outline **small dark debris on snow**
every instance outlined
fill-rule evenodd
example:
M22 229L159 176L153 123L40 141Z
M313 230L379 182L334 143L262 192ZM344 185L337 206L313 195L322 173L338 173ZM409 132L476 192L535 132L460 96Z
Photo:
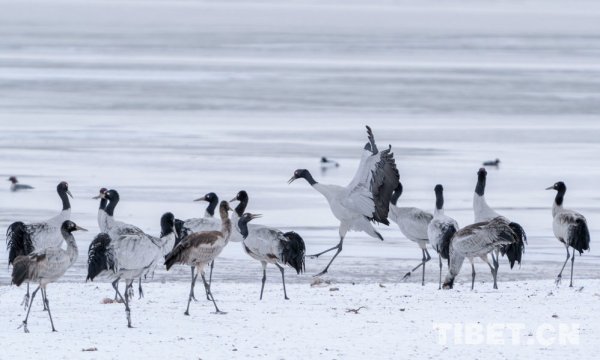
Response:
M404 308L400 308L400 311L403 312L407 309Z
M348 308L346 309L346 313L350 313L359 314L359 311L362 309L367 308L364 306L360 306L359 308L355 309Z
M108 304L119 303L123 303L123 301L119 299L120 300L116 300L109 298L104 298L103 300L102 298L101 304Z
M339 291L339 288L337 287L333 287L328 290L333 292L334 291Z
M85 348L81 350L84 352L92 352L97 351L97 348L95 347L91 347L89 348Z
M380 289L381 288L385 288L386 286L380 283L379 284Z
M578 292L583 292L581 291L585 288L583 286L578 289L575 290Z
M560 317L556 314L553 314L552 317L553 318L557 318Z

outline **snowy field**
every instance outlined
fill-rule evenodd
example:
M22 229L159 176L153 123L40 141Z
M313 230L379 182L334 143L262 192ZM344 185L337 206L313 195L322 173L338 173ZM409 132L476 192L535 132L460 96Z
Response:
M13 221L37 222L53 216L61 206L54 187L61 180L68 181L72 194L73 220L91 231L75 234L81 252L76 264L48 293L59 334L51 334L46 314L35 304L27 337L18 328L25 314L19 304L25 290L11 286L6 250L0 250L1 359L42 355L51 358L117 358L151 358L158 353L184 359L238 357L396 358L405 353L416 359L447 355L477 358L590 356L596 352L600 301L600 254L594 244L600 233L600 61L600 5L594 2L526 1L288 1L207 2L195 1L0 1L0 179L14 175L37 189L19 194L0 190L0 233ZM264 214L261 223L300 233L310 255L337 243L337 224L324 198L302 181L286 184L295 169L308 168L319 182L345 185L353 177L369 124L380 147L392 144L405 191L398 205L434 209L434 184L444 184L446 213L465 226L473 221L472 196L481 161L501 158L500 168L488 170L486 197L490 206L525 227L529 240L522 266L511 270L501 261L499 290L492 291L488 266L478 262L476 291L469 291L470 271L465 266L453 291L437 291L437 263L427 263L426 287L417 286L418 275L402 282L402 275L420 261L420 249L402 236L396 226L379 226L384 243L359 233L349 233L344 248L325 278L328 286L310 287L314 274L323 269L330 257L306 260L306 275L286 274L291 301L282 300L279 271L269 268L265 299L259 303L261 266L242 252L239 244L230 244L215 264L214 292L227 315L215 316L204 301L192 305L192 317L183 317L190 269L159 270L146 284L146 298L132 302L134 330L126 329L122 305L100 303L112 295L108 282L85 283L87 247L97 232L95 195L100 187L116 188L122 196L115 217L158 235L160 215L169 210L182 219L201 216L205 208L191 201L212 190L227 201L243 188L250 194L248 211ZM551 211L554 192L543 190L560 179L568 185L565 204L587 216L592 241L591 251L576 259L575 288L555 287L554 279L564 260L564 247L553 237ZM486 325L522 323L526 339L509 346L454 341L440 342L434 325L475 323ZM580 326L578 343L544 342L543 327ZM322 155L335 158L342 166L323 172L317 163ZM364 306L357 315L345 311Z

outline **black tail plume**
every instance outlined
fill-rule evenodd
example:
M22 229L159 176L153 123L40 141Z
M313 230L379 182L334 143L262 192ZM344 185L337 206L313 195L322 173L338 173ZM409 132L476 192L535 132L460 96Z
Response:
M29 278L30 263L32 262L31 258L26 255L22 255L15 258L13 262L13 266L11 279L13 284L19 286Z
M569 245L571 246L581 254L584 251L590 249L590 236L586 221L584 219L578 218L575 225L570 228L570 232L569 236L570 238Z
M527 237L525 232L521 225L512 221L509 226L514 233L517 237L517 241L511 244L503 246L500 250L502 255L507 257L509 261L511 269L514 267L515 262L521 263L522 255L525 250L525 245L527 241Z
M305 267L305 244L302 238L295 232L291 231L284 234L288 241L282 241L282 259L283 263L289 265L297 271L297 275L304 271Z
M9 226L6 233L7 239L7 249L9 253L8 263L13 265L16 258L21 255L26 255L34 251L32 240L26 226L23 222L15 222Z
M107 233L99 233L94 239L89 246L88 255L88 274L86 280L91 280L91 281L103 271L116 271L116 267L113 248L111 246L111 239Z
M192 232L190 228L186 227L185 228L184 221L183 221L179 219L175 219L176 237L175 243L174 247L178 245L182 239L186 237Z
M169 270L175 264L180 263L183 259L183 252L185 244L184 242L183 247L181 243L179 245L175 246L173 250L166 255L165 256L165 261L166 269Z

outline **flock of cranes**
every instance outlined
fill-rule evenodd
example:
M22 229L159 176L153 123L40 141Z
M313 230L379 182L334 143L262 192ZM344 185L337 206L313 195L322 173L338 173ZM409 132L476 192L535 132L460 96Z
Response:
M158 237L144 233L140 228L115 219L114 212L120 198L117 190L102 188L95 198L100 200L97 220L100 231L88 248L88 280L100 277L111 279L116 298L124 303L128 327L132 327L130 301L133 294L133 283L138 280L138 295L143 296L141 279L151 275L158 266L165 266L168 271L176 264L191 267L190 289L185 314L189 316L190 304L195 298L194 289L198 274L202 280L207 299L214 305L215 313L222 314L211 291L212 273L215 260L229 242L240 242L244 251L262 264L263 274L260 295L262 300L268 263L274 265L281 271L284 297L288 299L285 283L285 267L289 266L299 274L304 271L306 247L301 235L253 223L261 215L246 212L249 198L247 192L242 190L230 201L220 201L215 193L209 193L195 201L208 202L204 217L181 220L168 211L160 218L161 232ZM506 256L512 268L516 262L520 263L527 239L523 227L493 210L484 198L487 173L483 168L479 170L473 201L474 223L461 228L455 220L444 214L443 185L435 185L435 209L433 215L418 208L397 206L403 190L391 146L379 152L372 130L367 126L368 142L364 147L358 170L348 186L322 184L316 181L307 169L296 169L289 183L301 178L325 197L333 214L339 221L339 242L335 246L309 257L314 258L335 250L331 260L317 276L325 274L342 250L347 231L361 231L378 240L384 240L372 223L389 224L392 219L406 237L417 244L422 252L421 262L404 276L404 279L421 267L423 286L426 263L431 259L427 244L439 254L439 288L451 289L466 257L471 262L473 290L475 277L474 258L480 258L489 265L496 290L500 256ZM59 279L76 260L78 249L73 233L85 230L71 221L70 191L66 182L59 182L57 192L62 202L62 210L58 215L44 222L28 224L19 221L10 225L7 231L8 261L13 265L12 282L18 286L26 282L28 288L23 303L28 309L23 328L28 333L27 322L36 293L41 289L44 308L48 313L53 331L55 331L47 295L47 285ZM553 233L566 247L567 257L556 281L560 282L566 263L571 259L571 287L573 282L575 251L582 252L589 249L590 236L586 221L581 214L563 207L566 186L562 181L548 188L558 191L553 206ZM448 272L442 284L442 262L448 262ZM11 176L11 190L17 191L17 179ZM39 284L30 297L29 290L30 282ZM123 294L118 290L121 279L126 284ZM208 281L204 269L210 265ZM235 208L230 207L232 202L239 202ZM62 248L63 239L67 244L67 249Z

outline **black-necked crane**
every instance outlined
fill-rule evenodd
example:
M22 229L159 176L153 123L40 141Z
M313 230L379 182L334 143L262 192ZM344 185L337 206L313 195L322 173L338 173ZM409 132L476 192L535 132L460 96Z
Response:
M193 233L189 234L186 238L182 239L176 247L165 256L165 263L167 271L175 264L183 264L196 267L197 272L191 283L187 307L184 315L189 315L189 309L190 303L193 298L195 282L199 273L206 289L215 307L215 313L220 314L225 314L218 308L211 290L205 278L204 268L218 256L227 244L232 230L231 223L227 212L231 210L227 201L221 201L219 208L219 212L221 220L221 227L220 231L209 231Z
M305 179L313 188L324 196L328 202L333 215L340 221L339 232L340 241L336 246L311 256L314 258L336 249L336 252L323 271L314 276L319 276L326 273L332 263L342 250L343 242L348 231L362 231L375 238L383 240L382 235L372 226L371 221L389 225L388 216L389 204L393 190L399 185L399 175L390 145L389 148L380 152L377 148L371 128L366 126L369 141L365 146L357 172L349 185L345 186L321 184L315 181L309 171L305 169L297 169L288 183L300 178Z
M34 187L26 184L22 184L18 182L17 178L14 176L12 176L8 178L9 179L7 180L11 182L10 189L13 192L24 190L34 189Z
M441 184L435 186L434 190L436 197L436 204L433 218L428 225L427 232L430 245L438 254L440 272L439 273L439 289L441 289L442 279L442 259L449 261L449 253L451 241L452 238L459 228L457 221L450 217L445 215L443 205L444 205L443 188Z
M12 282L18 286L25 282L38 282L39 286L33 292L25 320L23 322L24 332L29 332L27 322L36 293L41 289L43 302L48 313L51 324L52 332L56 331L53 322L47 296L47 285L61 278L69 268L73 265L77 258L78 254L78 250L76 242L72 232L79 230L84 231L88 231L80 227L70 220L65 220L60 227L61 237L67 242L67 250L60 247L51 247L41 250L33 252L27 255L20 255L14 260L12 274Z
M403 191L403 185L399 182L390 199L390 211L389 218L398 225L399 229L406 238L416 243L420 248L422 252L422 262L404 275L403 280L409 277L415 271L422 266L422 285L424 285L425 273L425 265L431 258L426 246L429 244L428 233L428 226L433 217L430 213L414 207L397 207L397 202Z
M247 223L261 215L246 213L239 220L238 225L239 231L243 238L243 247L245 252L252 258L261 262L263 273L260 297L260 301L262 299L266 278L266 268L268 263L273 264L280 270L282 278L284 294L284 298L288 300L285 284L284 266L290 266L299 274L304 271L305 255L305 244L302 238L296 233L292 231L285 233L276 229L260 225L256 225L249 230Z
M130 224L115 220L114 217L114 211L120 200L120 195L115 189L109 189L100 194L102 198L108 200L108 204L104 210L105 213L102 220L104 226L100 228L101 232L105 232L109 235L111 239L118 239L122 236L127 235L134 235L142 237L146 234L138 227ZM138 291L139 299L143 297L142 281L141 276L138 280ZM132 286L125 289L125 292L129 291L129 297L133 297L133 288ZM118 300L118 294L115 292L115 300Z
M571 268L570 287L573 287L573 273L574 267L575 251L578 251L580 255L585 251L590 249L590 236L589 231L585 217L577 212L563 207L564 196L566 192L566 185L561 180L545 190L556 190L557 192L552 208L553 222L553 231L556 238L563 243L566 249L567 255L566 259L556 280L556 283L559 284L561 280L563 271L570 257L571 259ZM573 254L569 254L569 247L573 247Z
M486 255L505 245L513 244L519 240L518 235L514 233L507 220L502 217L495 217L492 220L473 224L465 227L457 231L451 240L450 251L449 250L450 259L449 270L443 285L445 289L452 288L455 278L458 274L465 258L468 258L471 263L472 271L472 290L474 289L475 273L474 262L474 258L479 257L489 265L495 284L497 274L494 267L489 261Z
M63 222L70 219L71 211L71 206L68 196L72 196L68 188L67 182L62 181L57 186L57 192L62 202L62 209L60 213L44 222L25 224L19 221L11 224L7 230L7 247L9 254L8 259L9 265L14 264L14 260L21 255L26 255L34 251L40 251L49 248L60 247L63 241L61 230ZM27 285L27 292L23 300L24 305L26 308L29 300L29 282Z
M473 201L474 219L476 223L490 220L496 217L501 217L508 222L514 233L517 234L519 242L496 248L491 254L495 272L497 277L499 265L499 258L500 254L507 257L509 261L511 270L514 266L515 262L521 263L522 255L524 251L527 239L526 234L521 225L508 219L495 211L487 204L485 197L485 191L487 172L484 168L480 168L478 172L478 179L474 194ZM497 289L497 285L494 281L494 288Z
M124 302L128 325L131 329L131 311L129 305L129 290L134 280L153 272L164 256L174 247L176 235L173 213L168 212L161 216L161 234L160 238L143 233L124 233L113 235L102 233L97 236L90 245L88 253L88 274L87 279L93 280L96 276L103 275L113 279L112 285L119 298ZM125 296L123 297L118 289L118 283L122 278L125 282Z

